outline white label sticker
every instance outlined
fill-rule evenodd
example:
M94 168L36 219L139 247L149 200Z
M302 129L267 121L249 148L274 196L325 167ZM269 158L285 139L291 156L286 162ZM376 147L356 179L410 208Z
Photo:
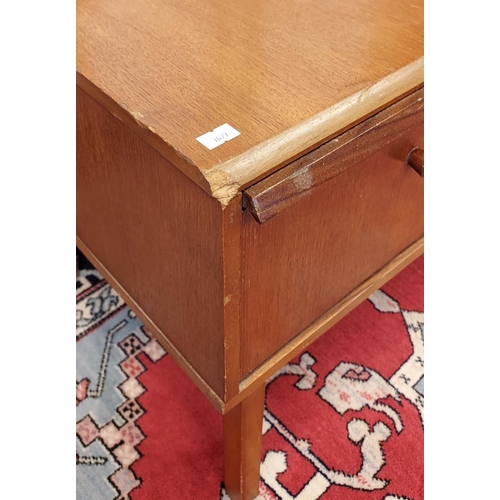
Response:
M235 129L226 123L216 128L212 131L204 134L196 138L197 141L204 145L207 149L211 150L232 139L240 135L240 132Z

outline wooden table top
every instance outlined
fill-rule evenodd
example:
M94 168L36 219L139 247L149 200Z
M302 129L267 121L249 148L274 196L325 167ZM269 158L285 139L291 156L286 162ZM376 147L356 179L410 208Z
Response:
M77 83L125 122L173 163L224 205L239 191L399 97L423 84L423 0L191 0L77 0ZM226 123L241 134L211 150L195 139Z

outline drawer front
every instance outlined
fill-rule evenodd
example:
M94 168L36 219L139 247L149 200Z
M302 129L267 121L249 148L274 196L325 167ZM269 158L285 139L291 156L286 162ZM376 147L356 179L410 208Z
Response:
M247 192L247 207L260 196L262 220L258 218L259 204L244 212L242 279L243 318L241 344L241 379L247 375L356 287L423 235L424 227L423 194L423 177L407 163L409 153L417 147L423 149L423 100L419 97L410 114L412 119L391 133L378 134L379 148L373 146L373 137L363 144L360 137L351 137L349 145L357 155L347 163L336 157L336 152L322 156L315 151L310 154L323 174L315 176L314 169L309 168L307 179L293 173L278 172L277 183L268 180L263 189L250 188ZM277 198L268 195L280 185ZM364 147L365 155L360 158L359 153ZM372 144L367 150L366 142Z

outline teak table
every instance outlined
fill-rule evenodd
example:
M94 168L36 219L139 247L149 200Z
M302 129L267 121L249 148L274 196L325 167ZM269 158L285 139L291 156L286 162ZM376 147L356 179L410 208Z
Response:
M252 499L257 495L265 380L423 251L423 0L182 0L77 0L77 244L224 417L225 487L232 499Z

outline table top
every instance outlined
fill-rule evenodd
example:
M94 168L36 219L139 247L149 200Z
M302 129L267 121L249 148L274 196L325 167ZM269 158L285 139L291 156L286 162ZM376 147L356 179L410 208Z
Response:
M88 91L116 115L133 127L173 163L224 205L239 191L403 95L423 84L423 0L195 0L77 0L77 83ZM205 145L197 138L227 123L238 132L224 136L225 128L210 134Z

